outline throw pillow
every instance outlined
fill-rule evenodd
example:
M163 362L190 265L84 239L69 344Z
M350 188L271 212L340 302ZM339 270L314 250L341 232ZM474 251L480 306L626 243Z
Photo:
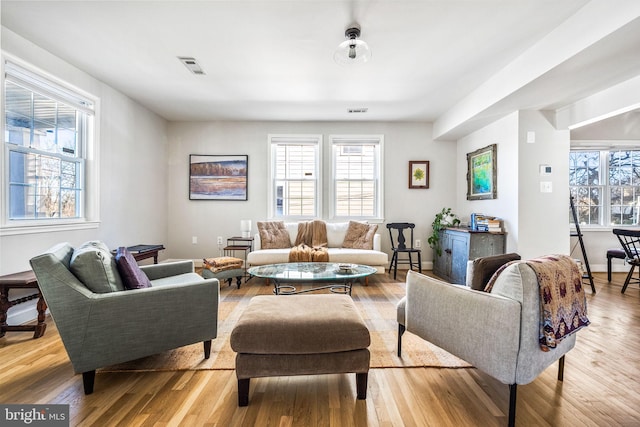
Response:
M478 258L473 261L473 275L471 279L470 287L475 290L484 290L487 284L496 271L502 266L508 262L522 259L517 253L510 253L508 254L503 254Z
M263 222L257 222L257 223L262 249L282 249L291 247L291 241L289 233L287 230L283 221L267 221Z
M89 241L74 250L70 263L70 268L72 272L87 288L96 293L105 293L125 290L113 256L105 244L98 241Z
M350 221L342 246L344 248L362 249L371 250L373 249L373 239L378 227L376 224L370 224L354 221Z
M132 254L128 251L126 247L118 247L115 258L117 267L122 279L124 285L126 289L136 289L147 288L152 286L146 274L141 270Z

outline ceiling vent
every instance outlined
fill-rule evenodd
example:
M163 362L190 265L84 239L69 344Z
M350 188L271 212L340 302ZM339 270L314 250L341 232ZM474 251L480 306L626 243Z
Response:
M199 64L198 63L196 59L192 57L178 57L178 58L193 74L200 75L204 75L206 74Z
M348 113L366 113L368 110L368 108L350 108L346 111L348 111Z

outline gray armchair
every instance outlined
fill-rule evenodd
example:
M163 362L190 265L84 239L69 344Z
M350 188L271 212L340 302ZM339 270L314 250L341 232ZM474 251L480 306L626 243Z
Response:
M398 303L397 316L399 325L398 338L398 356L401 356L401 337L406 330L464 360L510 387L509 426L515 425L516 394L517 385L531 382L552 363L560 359L558 380L563 380L564 355L575 346L576 334L572 334L560 341L556 348L546 351L541 351L539 337L540 301L538 284L535 271L526 262L519 262L506 268L495 282L492 293L473 290L465 286L453 285L409 270L407 277L407 295Z
M217 279L206 280L194 272L193 261L185 261L140 267L152 282L152 287L103 293L93 293L70 271L70 263L74 250L68 243L62 243L33 258L30 262L76 374L82 372L85 394L92 394L96 368L133 360L197 342L204 342L204 357L209 358L212 338L216 338L219 296L219 283Z

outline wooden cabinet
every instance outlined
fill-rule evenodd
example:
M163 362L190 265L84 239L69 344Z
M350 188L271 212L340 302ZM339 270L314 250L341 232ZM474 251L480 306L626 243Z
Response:
M444 230L440 234L440 240L442 253L439 257L434 251L433 274L450 283L461 284L466 284L467 261L477 259L475 258L501 254L505 254L506 238L506 233L482 232L476 232L465 229L458 229L453 228Z

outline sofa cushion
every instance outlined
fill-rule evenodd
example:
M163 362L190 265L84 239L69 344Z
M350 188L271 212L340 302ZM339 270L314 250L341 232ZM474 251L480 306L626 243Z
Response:
M477 290L484 290L487 284L496 271L502 266L508 262L522 259L517 253L510 253L508 254L503 254L478 258L473 261L472 274L470 285L471 288Z
M378 227L377 224L370 224L354 221L350 221L344 240L341 246L344 248L364 249L373 250L373 239Z
M108 248L104 243L97 241L89 241L74 250L70 263L70 268L72 272L87 288L96 293L105 293L124 290L124 286L117 268L115 260Z
M259 221L257 223L262 249L274 249L291 248L291 238L283 221Z
M327 222L326 226L328 247L332 248L337 248L341 247L345 237L349 224L348 222L341 222L331 223Z
M530 268L526 264L526 262L516 260L509 262L498 269L487 285L486 291L488 291L495 295L502 296L514 300L522 302L523 298L523 281L520 267Z
M141 270L132 254L128 251L126 247L118 247L115 258L118 271L120 274L123 284L126 289L138 289L151 287L151 283L145 273Z
M329 262L336 263L350 263L373 266L386 266L388 263L388 255L380 251L356 249L344 248L332 248L328 248ZM289 256L290 248L280 249L261 250L250 252L247 256L247 262L252 266L285 263L289 262Z
M204 281L205 280L200 274L193 272L189 272L171 276L158 278L151 281L153 287L168 285L175 286L175 285L190 284L196 282Z

